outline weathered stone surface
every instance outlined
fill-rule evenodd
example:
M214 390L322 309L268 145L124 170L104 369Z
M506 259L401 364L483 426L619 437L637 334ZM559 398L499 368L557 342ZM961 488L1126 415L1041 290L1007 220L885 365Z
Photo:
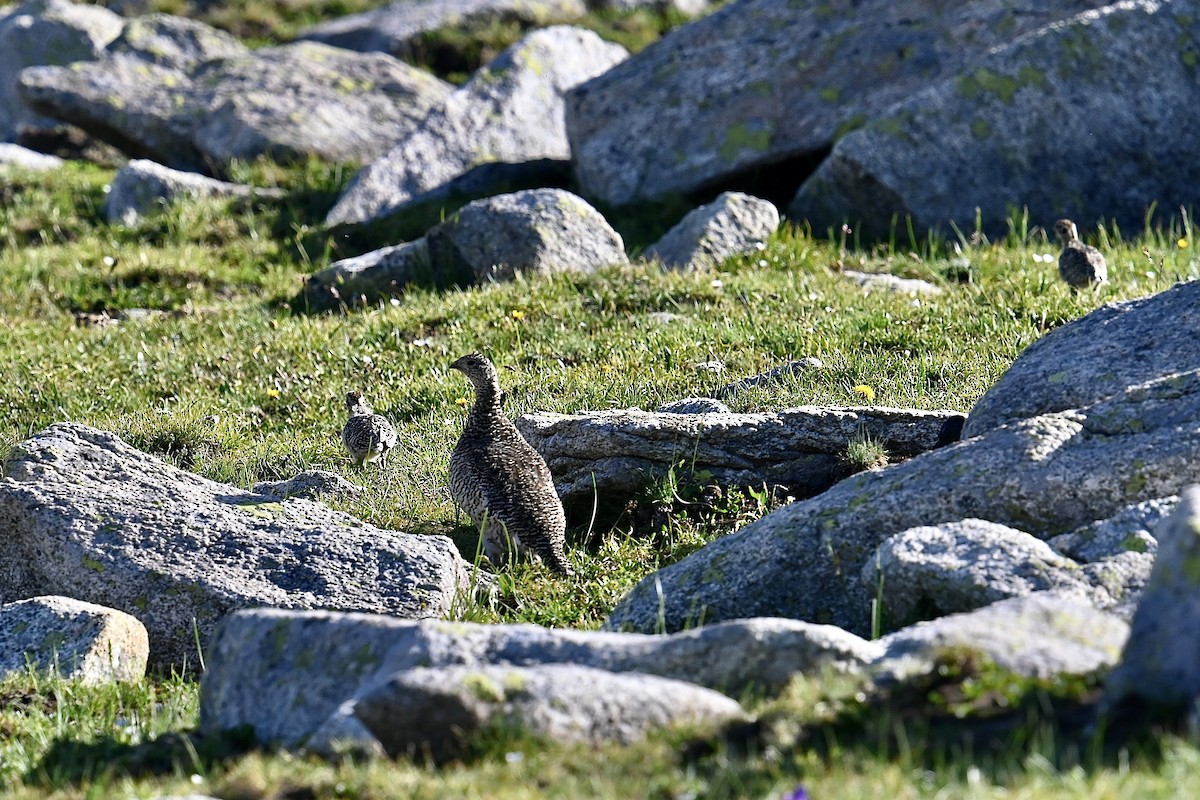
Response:
M883 637L878 641L886 650L885 655L872 665L872 672L879 681L902 680L927 673L934 667L939 654L964 649L982 654L998 665L1016 674L1043 679L1065 674L1074 675L1091 674L1114 665L1129 634L1129 626L1123 620L1099 610L1078 599L1043 593L1003 600L978 610L920 623Z
M104 8L60 0L33 0L6 10L0 9L0 141L18 139L23 135L56 128L59 123L34 112L23 103L17 91L18 76L23 68L38 65L60 65L95 59L109 42L120 34L123 22L119 16Z
M218 621L233 610L252 605L329 608L381 612L414 618L447 614L458 592L469 589L466 565L449 539L380 529L312 501L296 499L274 502L236 487L207 480L134 449L114 435L77 424L61 422L17 446L5 461L0 498L0 600L9 601L50 593L75 597L135 614L149 631L153 664L178 664L196 658L193 624L204 641Z
M45 171L61 168L64 164L63 159L34 151L16 144L0 143L0 166L12 166L35 171Z
M1178 496L1150 500L1125 508L1109 518L1085 525L1068 533L1053 537L1048 542L1055 550L1079 562L1094 562L1113 557L1129 552L1154 556L1157 551L1157 543L1152 530L1173 511L1178 502Z
M825 364L818 358L814 357L808 357L789 362L756 375L741 379L725 386L715 392L715 396L723 400L729 400L744 391L767 386L773 383L782 381L791 376L795 376L807 371L823 369Z
M1130 635L1119 664L1107 682L1105 703L1112 707L1129 697L1190 710L1200 694L1200 566L1200 487L1193 486L1183 490L1178 507L1156 530L1159 548L1150 579L1134 615Z
M604 266L628 263L621 237L590 204L568 191L539 188L471 202L425 236L435 275L468 275L476 282L511 279L516 272L593 271Z
M689 397L669 402L660 406L655 410L659 413L688 414L697 414L714 413L727 414L732 413L729 407L719 400L705 397Z
M985 234L1004 236L1014 205L1048 228L1058 217L1079 220L1113 219L1123 230L1140 229L1149 204L1171 210L1195 202L1200 161L1177 156L1193 145L1186 132L1200 126L1200 90L1194 75L1200 44L1200 22L1193 2L1167 3L1147 0L1118 3L1047 28L997 51L975 50L969 58L977 64L895 105L837 141L830 156L803 185L789 207L789 217L809 220L817 231L847 221L865 235L886 236L894 219L910 216L917 230L974 230L977 212ZM1099 2L1061 4L1063 13ZM1041 14L1030 18L1045 23Z
M938 446L942 429L957 413L877 408L802 407L769 413L684 415L633 410L604 411L572 415L548 413L527 414L516 420L520 432L547 461L565 504L591 503L595 491L603 502L623 501L683 462L689 471L710 473L709 481L727 485L761 487L763 483L788 487L794 493L815 494L836 481L849 440L863 430L884 442L893 457L907 458Z
M380 298L400 295L408 285L432 281L432 269L426 243L423 239L388 247L358 256L340 260L310 276L306 281L298 300L300 306L311 311L329 311L343 306L350 307L367 305Z
M567 129L584 193L617 205L708 187L752 168L773 165L788 158L821 154L847 129L858 126L921 89L958 74L994 48L1080 10L1104 5L1100 0L1073 0L1069 2L980 0L938 6L935 14L926 0L871 0L835 10L820 0L738 0L707 17L673 31L626 62L572 91L567 98Z
M257 189L253 187L216 180L199 174L174 170L148 160L136 159L129 162L118 171L111 185L105 205L105 214L108 222L134 225L144 216L159 210L181 198L193 198L218 196L241 197L257 194L268 197L280 197L283 193L276 189Z
M362 487L352 483L338 474L322 470L309 470L298 474L292 478L280 481L255 483L252 489L254 493L280 500L293 497L314 499L321 496L343 494L354 494L364 491Z
M225 166L232 160L268 155L281 160L315 155L338 162L365 163L384 153L452 90L450 86L428 74L381 54L358 54L307 41L199 63L191 61L212 53L194 43L202 26L194 22L185 32L159 27L155 33L184 36L174 50L165 50L142 37L116 44L100 60L63 67L31 67L20 74L21 97L35 109L74 124L134 155L180 169L211 169Z
M213 60L245 56L249 51L237 38L228 33L191 19L165 14L153 14L132 19L125 23L120 35L108 45L107 52L114 54L121 53L135 56L142 60L162 66L187 71Z
M582 0L400 0L384 7L358 14L348 15L325 21L303 31L299 38L323 42L330 45L357 51L381 51L406 61L413 61L420 53L424 35L442 28L468 29L501 21L513 20L535 25L572 20L584 16L588 10Z
M1014 526L1045 538L1111 515L1131 504L1177 493L1200 468L1200 370L1137 386L1091 406L1027 419L887 468L855 475L814 498L784 506L733 535L718 540L679 562L644 579L618 605L609 618L609 627L639 630L677 630L702 617L709 622L751 616L782 616L832 623L856 632L868 631L870 603L874 589L863 584L859 575L869 555L886 537L909 528L950 519L979 518Z
M201 687L201 727L208 732L250 724L260 740L327 749L338 739L355 739L361 747L363 730L352 722L353 700L397 672L417 667L472 666L503 663L518 666L570 663L616 672L640 672L704 686L737 697L751 689L778 693L797 672L856 669L884 652L875 644L833 627L776 619L747 619L666 636L551 629L530 625L477 625L424 620L416 623L384 616L257 609L235 613L222 624L206 652L207 668Z
M840 274L845 278L854 282L865 289L891 292L897 294L924 295L937 295L942 293L941 288L925 280L904 278L885 273L867 273L851 270L843 270Z
M1047 543L1022 531L976 518L957 522L912 528L887 538L867 561L860 575L863 585L876 588L876 598L882 602L883 617L890 625L922 619L931 619L953 613L974 610L1003 599L1049 590L1079 595L1100 608L1113 603L1105 590L1095 591L1077 563L1054 552Z
M1151 575L1155 556L1149 553L1125 552L1082 565L1082 570L1090 584L1108 595L1101 605L1102 609L1127 621L1131 620ZM1101 596L1097 593L1093 598Z
M1196 348L1195 331L1200 329L1200 282L1191 281L1147 297L1108 304L1043 336L1023 351L1010 368L974 405L962 435L972 437L1016 420L1088 404L1120 392L1133 385L1200 368L1200 348Z
M442 205L453 196L456 202L496 194L497 187L482 180L489 175L506 185L521 180L518 170L526 164L532 175L544 170L543 160L570 161L570 152L563 121L563 93L570 88L609 69L629 55L623 47L606 42L590 30L559 26L533 32L506 50L429 113L419 126L379 159L357 174L325 220L331 226L366 222L421 206ZM497 163L509 164L508 170L472 170Z
M41 671L54 670L60 675L93 684L122 680L137 680L145 674L149 647L146 629L135 617L119 611L65 597L41 596L0 606L0 679L31 666Z
M713 267L728 258L748 252L766 242L779 225L779 214L774 205L767 201L737 192L725 192L712 202L690 212L644 253L646 259L660 261L667 269L701 269Z
M629 744L641 739L652 730L683 725L717 724L747 717L737 702L722 694L687 683L638 673L617 674L584 666L563 664L532 667L495 666L420 668L398 673L357 701L354 712L391 755L418 757L428 754L436 763L466 755L474 737L487 730L517 731L560 742L598 745L615 742Z

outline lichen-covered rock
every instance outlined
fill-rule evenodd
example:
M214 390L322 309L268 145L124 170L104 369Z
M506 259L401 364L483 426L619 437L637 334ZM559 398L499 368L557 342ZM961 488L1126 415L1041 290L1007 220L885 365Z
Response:
M314 499L322 496L344 494L356 494L363 491L363 487L354 484L337 474L323 470L309 470L300 473L289 479L271 482L262 482L254 484L252 491L261 495L281 500L293 497Z
M727 414L732 413L729 407L724 403L713 398L701 397L690 397L668 402L658 407L656 411L660 413L689 414L699 414L714 413Z
M322 22L301 32L299 38L317 41L349 50L383 52L405 61L413 61L419 58L426 34L445 28L471 29L505 21L517 21L528 25L543 26L549 23L578 19L588 12L583 0L401 0L379 8L357 14L346 15Z
M765 243L779 225L779 214L774 204L739 192L725 192L712 202L689 213L643 254L645 258L660 261L667 269L700 269L712 267L733 256L746 253Z
M833 627L778 619L746 619L665 636L542 628L534 625L484 625L427 620L414 622L383 616L257 609L234 613L222 624L206 652L207 666L201 688L201 728L208 732L245 725L252 725L259 740L326 750L347 738L370 751L370 737L353 719L353 700L397 672L420 667L503 665L526 666L571 663L606 671L646 673L703 686L737 697L751 690L778 693L795 674L831 669L849 672L882 655L880 646Z
M1046 679L1061 675L1091 675L1114 665L1129 634L1129 624L1115 616L1096 609L1080 599L1044 592L1000 601L975 611L919 623L882 637L879 641L886 653L870 666L873 676L880 682L902 681L926 674L936 667L938 659L947 655L972 653L981 655L1004 669L1026 677Z
M714 392L714 396L723 400L728 400L747 390L769 386L770 384L784 381L790 377L797 376L808 371L824 369L824 363L817 357L807 357L802 359L791 361L756 375L740 379L729 384Z
M628 56L627 51L584 29L559 26L533 32L509 48L448 97L392 149L356 175L325 220L329 226L363 223L420 207L445 204L451 196L459 206L465 200L491 195L521 179L520 168L526 166L531 178L545 171L544 160L570 161L570 153L563 122L563 92L608 69ZM508 170L473 170L494 164L509 164ZM488 174L504 187L480 180Z
M591 272L605 266L628 263L621 237L595 208L579 197L563 190L537 189L478 200L466 205L445 222L430 230L425 238L435 277L467 275L475 282L510 279L518 272Z
M868 291L875 290L890 292L896 294L921 295L937 295L942 293L942 289L936 285L924 280L918 279L904 278L885 273L868 273L852 270L842 270L841 276L856 283Z
M642 580L614 609L607 624L614 629L677 630L701 619L712 621L751 616L783 616L836 624L854 632L868 631L874 587L863 584L860 574L869 556L888 536L916 526L972 517L1017 527L1044 539L1111 515L1131 504L1178 493L1200 469L1200 374L1199 370L1134 387L1090 406L1026 419L878 471L857 475L808 500L790 504Z
M1149 205L1172 209L1194 202L1200 175L1200 160L1179 157L1192 143L1186 132L1200 126L1200 87L1194 78L1200 51L1200 18L1193 3L1119 2L1018 39L1004 49L976 51L975 63L950 79L911 95L837 141L830 155L800 189L789 208L789 217L808 220L817 231L847 221L866 236L887 236L895 219L910 217L916 230L974 230L977 217L987 235L1004 236L1014 207L1027 209L1030 218L1049 228L1055 218L1112 219L1124 230L1140 229ZM1062 4L1063 13L1082 4Z
M827 488L841 475L848 442L864 430L883 443L894 458L907 458L938 446L945 426L960 415L945 411L915 411L882 407L870 408L801 407L777 412L730 414L685 414L622 410L574 414L540 413L523 415L516 422L521 433L545 459L555 477L559 493L566 505L591 504L597 494L602 503L621 503L684 464L688 473L703 473L710 482L732 486L785 486L795 494L812 495Z
M274 500L186 472L135 449L112 434L74 423L59 423L16 446L5 461L0 500L0 601L11 601L55 592L135 614L149 630L152 663L159 665L194 663L197 631L203 644L222 617L243 606L317 607L382 612L413 618L447 614L459 592L470 590L468 568L449 539L381 529L307 499Z
M179 70L191 70L209 61L245 56L249 51L237 38L228 33L191 19L167 14L152 14L131 19L125 23L120 35L108 45L107 52L133 55L144 61Z
M817 0L737 0L709 16L676 29L624 63L573 90L567 98L567 130L584 194L616 205L708 188L754 168L774 169L784 159L822 154L847 130L862 125L919 90L961 73L996 47L1078 11L1103 5L1103 0L985 0L939 5L933 14L927 0L871 0L844 7ZM922 183L937 177L921 174Z
M683 725L713 725L747 718L739 703L721 694L692 684L639 673L617 674L572 663L531 667L491 666L419 668L398 673L356 701L353 711L392 756L431 757L436 763L464 756L480 733L501 731L510 736L524 734L555 741L596 746L609 743L630 744L640 740L650 731Z
M18 77L23 68L39 65L63 65L97 58L107 44L120 34L123 23L121 17L102 7L63 0L33 0L0 12L0 141L11 141L58 127L60 123L36 113L24 104L18 93Z
M45 171L61 168L65 162L60 158L34 151L16 144L0 143L0 167L10 166L33 171Z
M1168 518L1155 529L1159 548L1149 581L1134 614L1129 638L1119 664L1107 681L1105 704L1112 708L1128 699L1191 710L1200 694L1200 487L1192 486L1182 492L1179 504Z
M1200 329L1200 281L1188 281L1154 295L1106 305L1043 336L1023 351L1001 378L974 404L963 432L964 437L975 436L1005 424L1041 414L1090 404L1134 385L1200 368L1200 348L1196 348L1195 331Z
M180 198L221 197L244 197L256 194L267 197L281 197L282 191L275 189L263 189L216 180L199 174L174 170L148 160L136 159L129 162L117 172L105 203L105 214L108 222L133 226L144 216L159 210Z
M31 667L40 671L53 671L65 678L78 679L90 684L138 680L145 675L149 648L146 629L136 618L123 612L66 597L40 596L29 599L0 605L0 679Z
M383 248L357 256L337 261L308 277L297 301L298 306L310 311L327 311L343 307L365 306L381 298L401 295L408 285L432 281L432 268L425 239Z
M1178 502L1177 496L1158 498L1133 505L1118 512L1111 517L1082 526L1068 533L1053 537L1048 542L1055 550L1079 562L1096 562L1127 553L1146 554L1153 557L1157 551L1157 543L1152 532L1157 525L1173 511Z

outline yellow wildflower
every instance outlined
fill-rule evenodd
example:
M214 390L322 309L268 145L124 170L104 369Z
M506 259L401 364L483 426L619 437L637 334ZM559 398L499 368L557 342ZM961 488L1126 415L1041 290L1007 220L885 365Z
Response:
M513 310L511 313L512 318L517 321L520 321L524 319L526 315L524 311L520 310Z
M464 407L469 404L469 400L463 397L459 397L455 401L458 406Z
M852 391L863 398L868 403L874 402L875 398L875 391L871 386L864 384L860 384L853 387Z
M1185 249L1189 247L1189 242L1187 238L1180 237L1177 242L1177 247L1180 249Z
M271 388L266 391L266 395L271 398L276 398L280 397L281 393L277 388Z

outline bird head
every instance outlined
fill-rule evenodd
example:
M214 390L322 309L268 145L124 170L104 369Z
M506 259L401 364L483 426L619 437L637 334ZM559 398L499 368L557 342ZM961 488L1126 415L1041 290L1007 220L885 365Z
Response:
M346 405L348 410L352 416L371 413L371 409L360 392L353 391L346 394Z
M474 352L459 358L452 363L449 367L460 371L470 379L474 385L478 386L492 384L498 384L498 374L495 367L489 359L478 352Z
M1072 221L1068 219L1060 219L1055 223L1054 228L1055 233L1059 240L1065 244L1071 241L1078 240L1078 232L1076 224Z

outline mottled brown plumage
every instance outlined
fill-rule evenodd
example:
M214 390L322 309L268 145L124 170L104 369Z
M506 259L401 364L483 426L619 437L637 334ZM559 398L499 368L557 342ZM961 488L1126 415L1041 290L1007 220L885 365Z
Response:
M354 462L359 465L378 460L382 461L397 442L397 435L394 428L388 420L379 414L375 414L359 392L349 392L346 397L346 403L350 416L343 428L342 435L343 444Z
M1054 228L1056 235L1064 246L1058 260L1059 273L1062 279L1074 289L1094 288L1107 281L1107 268L1104 256L1094 247L1082 243L1079 239L1076 225L1069 218L1056 221Z
M528 444L502 410L503 396L495 367L485 356L473 353L456 360L451 367L464 373L473 384L476 396L461 437L451 456L449 467L450 493L456 504L481 528L486 556L497 566L503 563L510 540L518 552L530 551L556 572L569 575L574 573L564 553L565 515L550 472L541 456Z

